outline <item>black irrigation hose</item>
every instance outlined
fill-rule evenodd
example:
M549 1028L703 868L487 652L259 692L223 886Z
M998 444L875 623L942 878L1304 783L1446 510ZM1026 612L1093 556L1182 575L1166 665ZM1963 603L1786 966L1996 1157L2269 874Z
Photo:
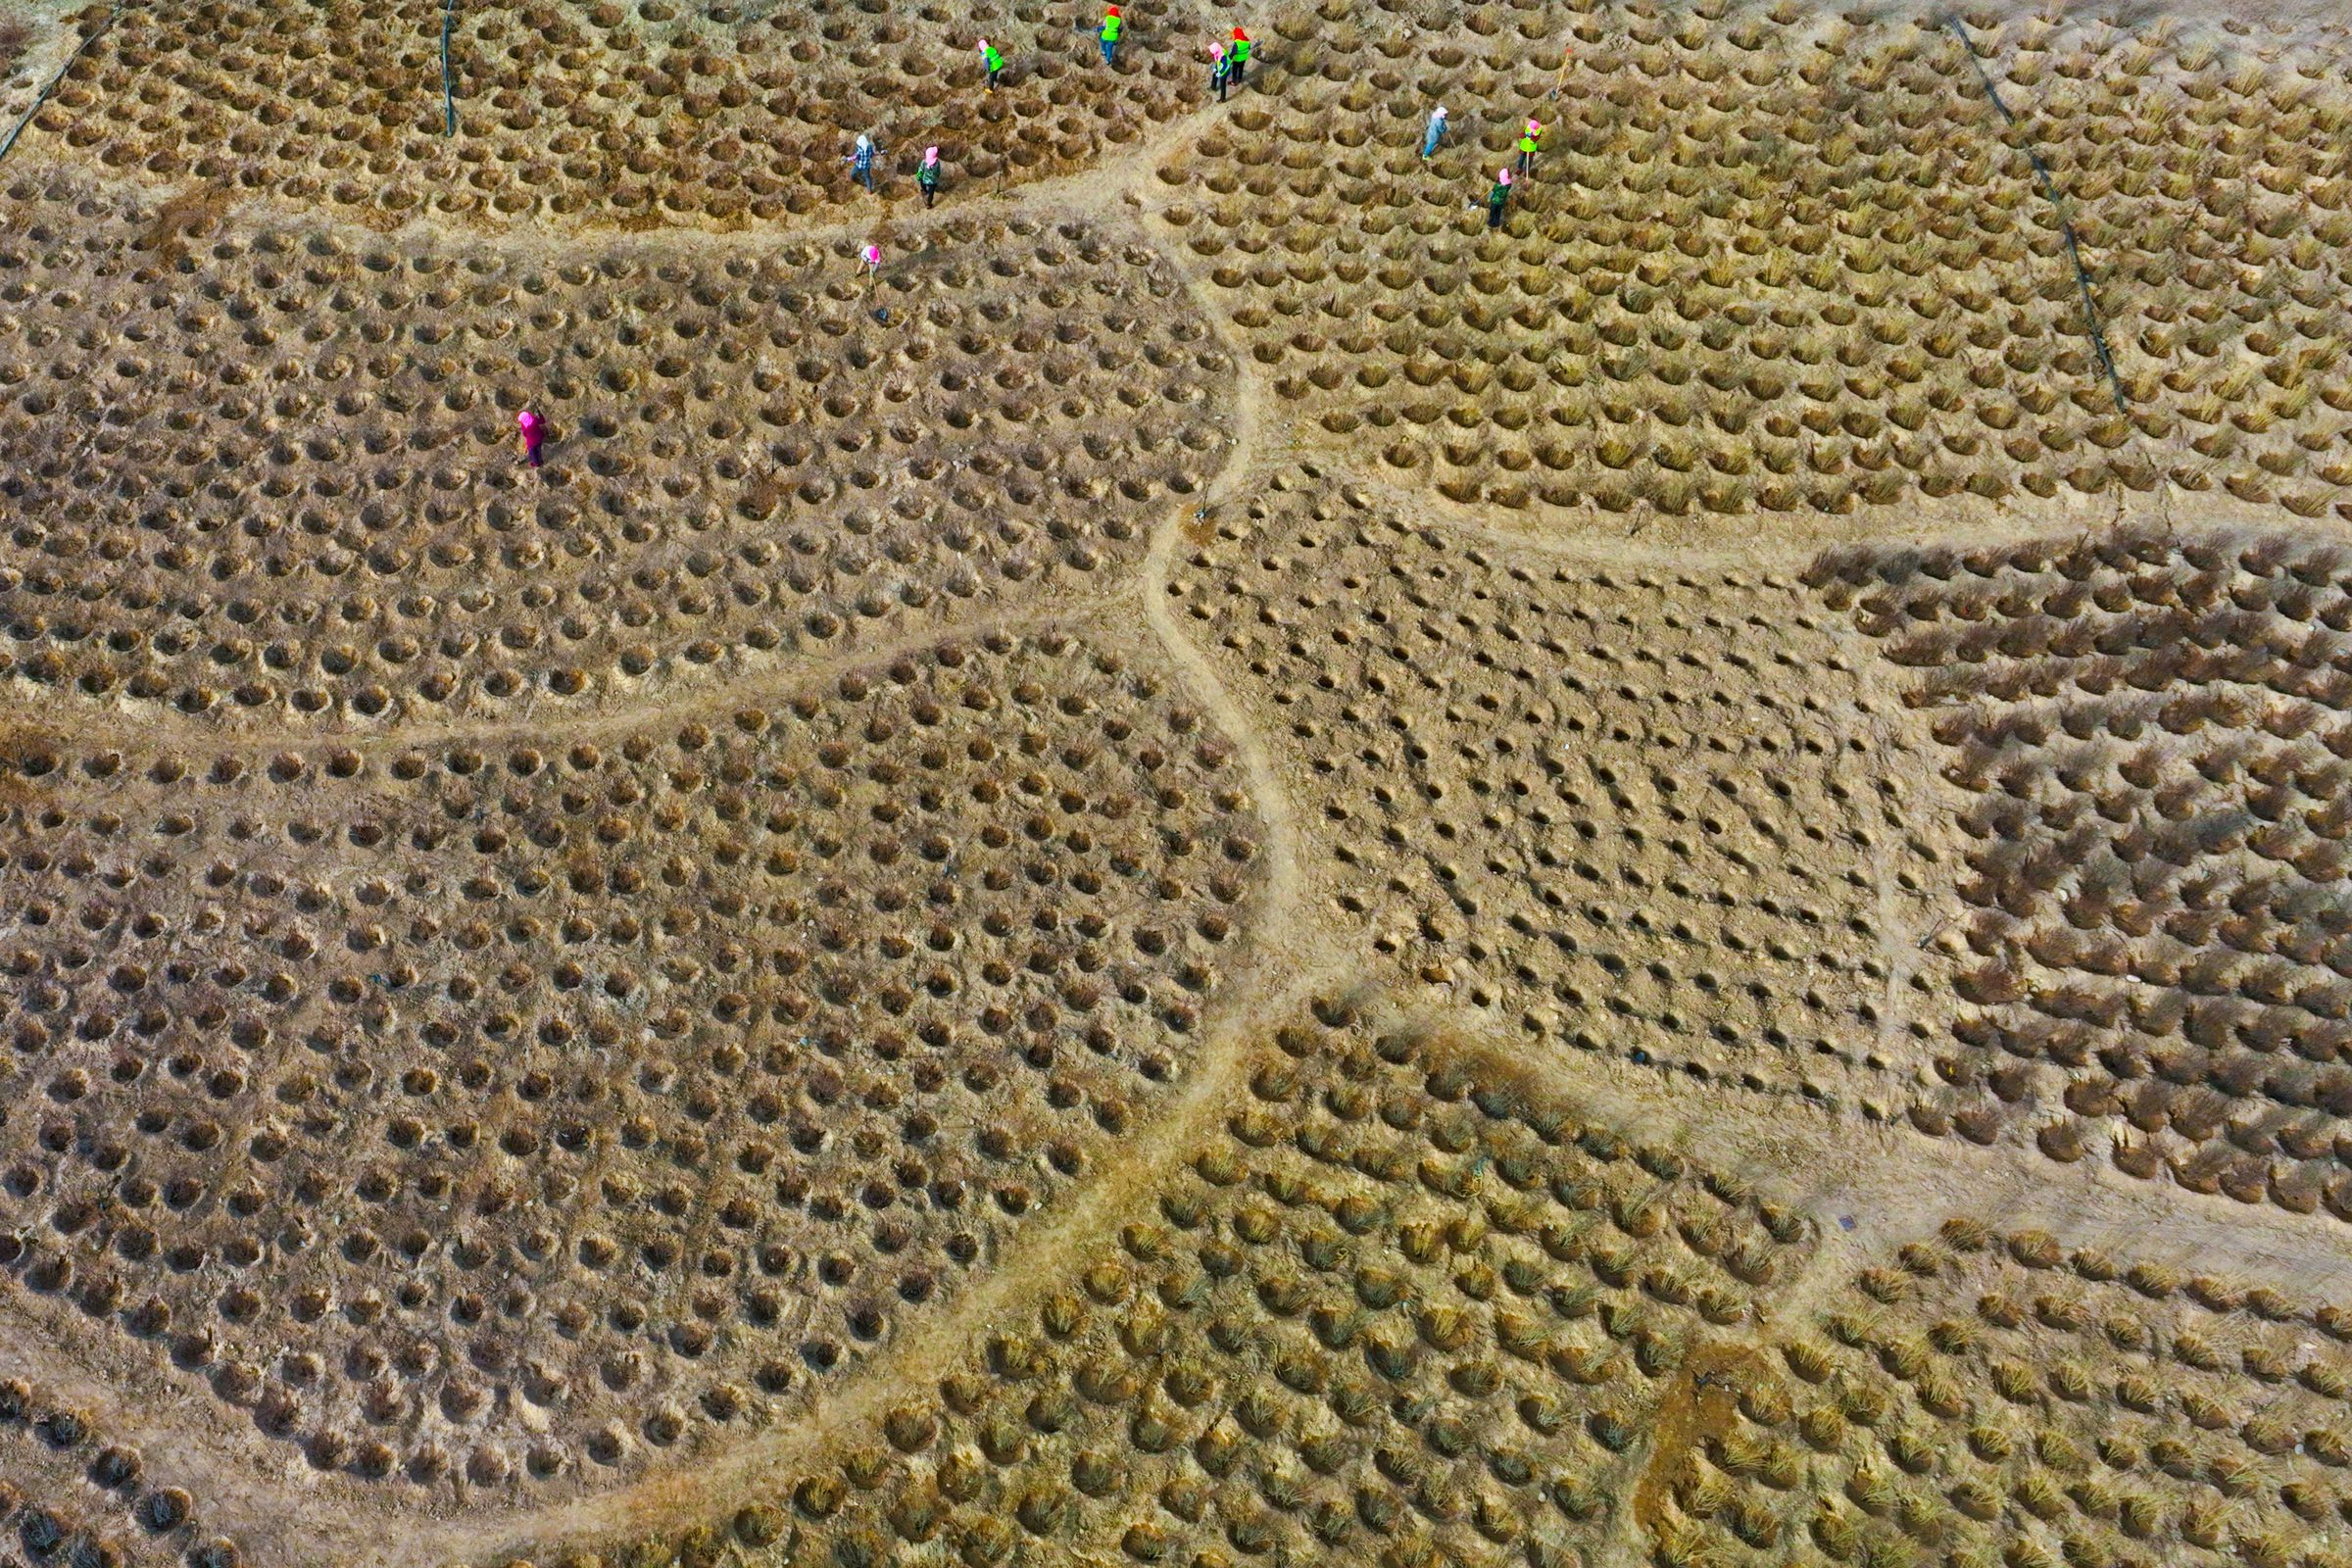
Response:
M2107 340L2087 270L2082 262L2077 234L2049 172L2037 153L2029 145L2025 150L2041 191L2059 217L2064 244L2080 289L2090 342L2120 412L2130 408ZM2003 98L1959 20L1946 15L1943 24L1962 44L1987 95L2007 124L2016 125L2016 117Z
M115 0L107 18L101 25L86 35L42 88L31 106L0 141L0 159L4 159L74 64L93 43L116 24L122 12L122 0Z
M445 0L444 17L441 41L441 59L446 120L446 135L454 136L457 128L457 118L455 113L451 57L451 37L454 21L455 0Z

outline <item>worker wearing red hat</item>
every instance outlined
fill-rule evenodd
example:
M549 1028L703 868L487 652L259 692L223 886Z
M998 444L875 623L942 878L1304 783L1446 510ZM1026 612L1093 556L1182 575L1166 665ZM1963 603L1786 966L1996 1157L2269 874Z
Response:
M1099 39L1105 66L1115 66L1115 57L1123 25L1119 7L1109 6L1099 29Z
M1228 63L1227 74L1230 80L1239 84L1245 79L1251 50L1251 42L1244 28L1238 25L1233 28L1232 39L1227 50Z

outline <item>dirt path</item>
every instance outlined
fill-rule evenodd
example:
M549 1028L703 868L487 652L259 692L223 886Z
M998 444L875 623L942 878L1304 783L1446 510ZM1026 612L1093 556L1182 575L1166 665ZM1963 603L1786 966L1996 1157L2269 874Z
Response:
M1271 912L1284 930L1296 933L1311 924L1312 911L1301 906L1301 861L1299 821L1257 722L1229 692L1208 660L1191 642L1171 606L1172 562L1179 547L1203 527L1213 527L1218 509L1234 503L1255 476L1267 417L1265 387L1200 292L1200 279L1169 258L1237 368L1236 400L1227 461L1196 509L1172 511L1155 529L1142 572L1142 610L1158 643L1185 673L1189 689L1239 747L1250 781L1253 801L1271 830Z
M65 725L57 715L88 711L52 704L35 709L0 698L0 729L26 738L133 730L144 745L183 747L213 756L255 756L296 745L329 746L368 756L456 744L490 745L559 734L567 739L608 739L657 723L679 724L776 700L857 670L871 669L948 642L971 640L991 632L1023 634L1090 619L1133 593L1133 587L1116 585L1014 612L994 612L942 623L814 660L761 659L760 667L732 676L651 693L629 701L576 711L528 711L494 719L339 729L230 729L184 716L161 704L135 713L122 710Z

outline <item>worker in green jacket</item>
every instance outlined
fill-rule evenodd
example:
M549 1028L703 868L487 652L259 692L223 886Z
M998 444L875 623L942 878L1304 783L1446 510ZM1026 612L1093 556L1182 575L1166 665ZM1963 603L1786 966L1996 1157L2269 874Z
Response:
M1245 81L1252 45L1245 30L1237 25L1233 29L1231 42L1228 47L1228 77L1231 82L1238 85Z
M1533 160L1539 149L1539 141L1543 128L1541 122L1531 117L1526 122L1526 128L1517 143L1518 158L1517 169L1522 175L1531 172Z
M1098 33L1103 59L1106 66L1114 66L1116 53L1123 25L1119 10L1115 5L1107 9Z
M1502 225L1512 187L1512 172L1506 168L1497 172L1496 181L1491 189L1487 201L1490 229L1497 229Z
M986 90L993 92L1004 70L1004 60L1000 51L986 37L979 40L986 75Z

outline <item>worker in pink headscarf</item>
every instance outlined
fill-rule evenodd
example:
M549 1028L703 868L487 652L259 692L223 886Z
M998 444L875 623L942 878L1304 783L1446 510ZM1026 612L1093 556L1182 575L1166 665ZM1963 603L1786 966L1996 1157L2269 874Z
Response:
M524 444L527 462L534 467L542 466L542 448L545 420L535 413L527 409L517 414L516 419Z
M917 175L918 186L922 191L927 209L933 206L941 179L940 150L936 145L926 148Z
M868 278L878 274L881 253L879 245L875 243L869 243L862 248L861 259Z

